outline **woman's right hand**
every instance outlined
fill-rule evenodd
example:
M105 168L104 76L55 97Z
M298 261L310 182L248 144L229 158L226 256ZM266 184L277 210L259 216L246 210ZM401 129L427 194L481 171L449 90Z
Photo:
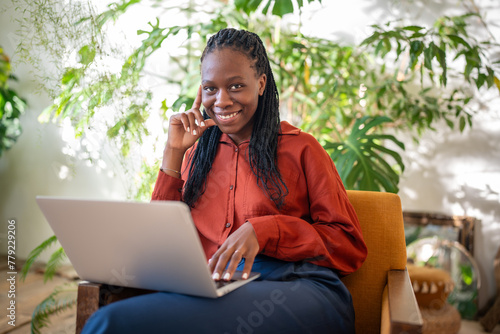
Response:
M169 124L168 137L163 154L162 169L168 175L179 178L181 177L181 167L185 152L194 144L208 127L216 125L212 119L204 120L200 108L202 100L201 85L191 109L185 112L175 114L170 117Z
M183 153L195 143L207 128L215 125L215 122L211 119L204 120L203 116L200 110L202 99L202 94L201 87L200 85L198 92L191 109L185 112L175 114L170 117L169 124L168 137L165 150L171 150L178 151Z

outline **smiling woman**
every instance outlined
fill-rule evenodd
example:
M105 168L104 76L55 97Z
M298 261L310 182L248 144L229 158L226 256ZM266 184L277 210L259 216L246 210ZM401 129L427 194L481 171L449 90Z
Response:
M349 200L332 160L314 137L279 119L278 92L262 41L256 34L243 30L223 29L210 38L201 58L201 83L192 109L170 117L167 143L152 199L185 201L189 205L214 280L231 280L236 271L242 271L242 279L248 278L250 271L259 272L261 276L229 294L214 300L171 293L155 293L125 300L103 307L90 318L82 333L131 333L140 332L201 333L251 332L268 333L329 333L333 327L337 333L354 333L354 314L351 295L339 278L357 270L363 262L367 253L356 214Z
M279 125L279 96L265 48L258 35L249 33L242 36L230 29L224 29L209 39L201 57L201 65L203 94L203 103L206 109L202 118L211 119L219 126L208 130L207 134L201 138L190 164L191 177L187 181L184 193L184 201L190 205L195 203L206 184L206 177L215 156L209 152L217 152L217 143L222 133L227 134L236 145L248 139L249 159L252 173L257 177L257 182L267 193L277 206L281 206L288 190L276 165Z

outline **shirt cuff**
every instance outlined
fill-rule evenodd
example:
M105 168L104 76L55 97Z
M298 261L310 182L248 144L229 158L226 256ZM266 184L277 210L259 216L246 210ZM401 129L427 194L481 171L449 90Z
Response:
M259 245L259 252L269 256L272 256L276 254L280 237L279 228L278 224L275 218L271 216L264 216L248 219L246 220L251 223L253 227L256 234Z
M167 175L163 172L159 171L159 172L152 195L152 200L171 200L180 201L182 198L182 191L184 184L184 180Z

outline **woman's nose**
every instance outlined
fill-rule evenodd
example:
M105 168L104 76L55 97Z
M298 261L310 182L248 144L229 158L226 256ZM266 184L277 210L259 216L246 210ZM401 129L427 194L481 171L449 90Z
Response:
M214 106L222 109L227 108L227 107L232 105L233 102L232 101L227 91L222 89L217 92L216 99Z

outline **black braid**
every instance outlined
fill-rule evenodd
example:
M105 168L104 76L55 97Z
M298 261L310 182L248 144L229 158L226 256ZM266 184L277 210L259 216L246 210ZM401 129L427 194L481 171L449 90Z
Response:
M270 66L266 51L261 39L255 33L230 28L221 30L209 39L201 57L201 63L207 54L227 47L245 54L250 60L255 61L255 69L258 76L266 74L267 80L264 92L259 98L250 141L248 154L250 166L257 179L258 184L275 203L278 208L282 207L288 190L277 167L277 150L280 127L279 104L279 95ZM196 149L190 158L189 176L185 186L183 200L192 207L206 188L206 179L214 160L219 140L222 133L218 127L214 126L206 130L200 138ZM204 118L209 117L204 111Z

